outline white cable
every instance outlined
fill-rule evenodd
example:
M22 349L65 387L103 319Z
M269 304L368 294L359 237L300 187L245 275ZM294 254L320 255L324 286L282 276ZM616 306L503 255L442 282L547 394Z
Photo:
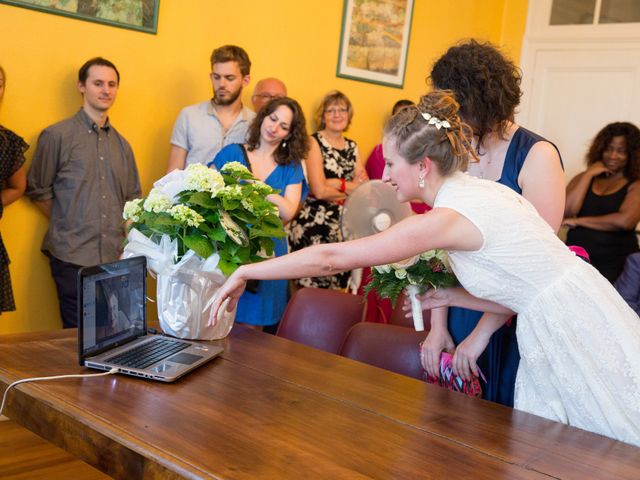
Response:
M0 417L4 410L5 404L9 390L13 387L18 385L22 383L51 380L56 380L74 378L79 378L94 377L111 375L119 372L119 368L115 367L110 370L110 371L102 373L94 374L78 374L64 375L44 377L37 377L24 379L16 381L10 384L6 389L3 396L2 402L0 405Z

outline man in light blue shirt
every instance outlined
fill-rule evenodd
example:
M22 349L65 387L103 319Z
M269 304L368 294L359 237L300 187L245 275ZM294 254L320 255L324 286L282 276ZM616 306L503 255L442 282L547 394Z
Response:
M247 54L242 48L232 45L227 45L214 50L211 56L212 71L210 75L214 95L212 99L183 109L176 120L171 139L171 149L168 163L167 172L184 168L188 165L197 163L206 164L211 161L222 147L235 143L244 143L248 126L255 116L254 112L242 105L241 98L242 89L249 84L251 63Z

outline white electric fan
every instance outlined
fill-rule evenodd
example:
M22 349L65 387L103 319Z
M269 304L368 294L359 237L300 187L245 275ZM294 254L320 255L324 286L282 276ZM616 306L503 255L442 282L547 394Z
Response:
M352 240L375 234L385 230L391 226L412 214L409 203L402 203L398 201L394 188L380 180L371 180L361 185L348 196L343 209L341 220L341 227L344 240Z
M379 180L372 180L361 185L348 196L343 209L341 220L341 229L344 240L353 240L381 232L412 214L410 203L401 203L398 199L394 188ZM412 307L412 314L416 331L424 331L424 324L421 305L417 297L418 289L415 285L407 288Z

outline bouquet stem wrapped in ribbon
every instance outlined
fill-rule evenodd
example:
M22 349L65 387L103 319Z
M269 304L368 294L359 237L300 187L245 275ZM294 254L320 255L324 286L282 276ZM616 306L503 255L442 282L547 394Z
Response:
M390 298L394 307L398 296L404 289L407 293L412 307L412 315L416 331L424 331L424 324L421 303L417 296L425 292L429 288L436 288L452 287L458 284L457 280L450 268L446 252L439 250L432 250L400 262L387 265L374 266L371 271L371 282L365 286L365 294L374 289L381 298Z
M123 218L132 222L123 256L146 255L150 270L158 276L157 300L160 325L164 332L175 337L212 340L225 337L231 329L235 313L227 314L212 327L207 327L213 297L229 275L242 264L260 261L273 256L273 238L282 238L285 234L276 206L267 200L267 196L277 192L254 177L245 166L237 162L229 162L219 172L202 165L190 165L184 170L175 170L156 182L146 199L136 199L125 204Z

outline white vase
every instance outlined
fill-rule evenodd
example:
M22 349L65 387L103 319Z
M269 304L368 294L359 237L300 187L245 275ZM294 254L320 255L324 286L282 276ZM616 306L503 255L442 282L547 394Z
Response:
M219 271L201 271L201 265L203 261L197 255L188 253L171 270L157 276L157 297L158 317L161 328L165 334L179 338L199 340L215 340L225 338L229 333L233 325L235 316L235 310L231 312L223 311L215 325L208 325L214 296L226 279Z

